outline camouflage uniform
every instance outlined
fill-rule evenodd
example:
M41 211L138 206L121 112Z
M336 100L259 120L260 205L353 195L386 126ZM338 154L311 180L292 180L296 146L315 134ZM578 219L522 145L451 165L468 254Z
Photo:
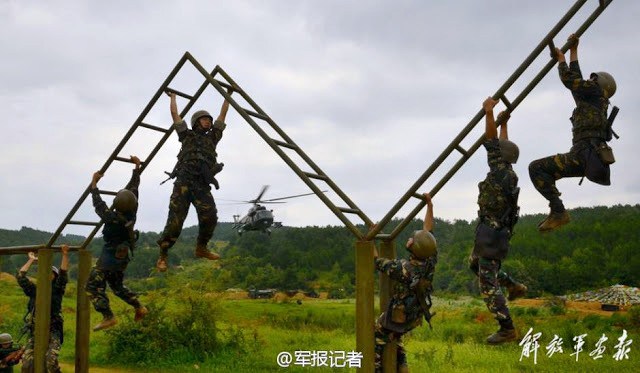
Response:
M86 290L96 311L101 312L106 319L114 316L109 304L109 300L106 294L107 283L117 297L136 308L141 306L136 294L123 285L124 272L130 260L129 251L133 250L136 238L133 229L136 218L137 207L133 212L123 213L109 209L106 203L101 198L97 188L91 191L95 210L104 223L103 236L105 242L100 256L96 264L92 269L86 286ZM137 198L140 179L140 170L134 169L130 180L125 189L130 190Z
M393 260L384 258L376 258L375 265L377 270L386 274L396 283L387 309L378 318L375 325L375 360L376 372L382 372L382 353L386 344L393 341L397 343L397 367L407 365L406 353L401 339L403 335L416 327L421 325L423 316L430 320L431 315L428 310L431 304L430 295L432 291L432 282L437 260L435 256L423 260L417 258L412 255L410 260L400 259ZM421 295L427 308L423 309L420 299Z
M217 163L216 146L222 137L223 131L226 126L223 122L216 120L210 131L204 131L199 125L190 131L184 121L174 124L182 147L178 155L178 161L172 174L176 179L170 201L167 221L161 237L158 242L164 255L166 255L169 248L173 246L180 234L189 209L189 205L193 204L198 214L199 228L197 243L206 246L213 234L217 223L217 210L211 191L210 183L219 188L215 175L222 170L222 164Z
M506 304L506 300L500 286L516 283L505 272L500 270L502 261L506 256L510 247L509 242L518 218L518 210L517 202L519 190L517 186L518 178L511 165L502 158L498 138L485 141L484 145L487 150L488 162L490 170L484 181L479 183L479 194L478 198L479 212L479 223L476 229L476 234L474 246L470 259L470 269L475 273L479 280L480 290L488 309L495 317L501 325L507 329L513 329L511 318Z
M11 347L7 348L0 348L0 373L13 373L13 366L19 364L19 359L14 361L3 361L10 355L16 351L18 351L20 348L17 346L12 345Z
M61 308L62 300L68 279L67 270L60 270L60 273L54 279L52 283L50 334L45 364L46 368L49 373L57 373L61 371L58 362L58 358L63 340L63 320L61 312ZM33 363L34 341L35 312L36 292L36 285L28 279L25 272L19 272L16 276L18 283L25 293L29 298L28 307L28 312L25 318L25 328L28 333L28 339L23 357L22 373L33 372L34 367Z
M573 137L572 141L573 145L569 152L536 160L530 163L529 168L530 177L536 189L549 201L552 212L561 212L565 210L560 198L560 194L555 185L556 180L567 177L577 177L586 176L589 180L604 185L610 185L610 169L598 157L596 149L605 143L607 128L607 110L609 103L602 88L594 81L583 80L578 61L572 61L568 66L566 62L561 62L558 67L561 81L571 92L576 104L571 117Z

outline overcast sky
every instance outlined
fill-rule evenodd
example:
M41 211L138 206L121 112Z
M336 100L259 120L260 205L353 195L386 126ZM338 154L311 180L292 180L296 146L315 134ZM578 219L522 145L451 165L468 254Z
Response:
M422 1L81 1L0 1L0 106L3 117L0 141L0 228L13 229L26 226L49 231L55 230L86 187L93 172L100 168L186 50L209 70L219 64L337 184L373 220L380 220L478 111L484 98L494 93L573 4L573 0L524 2L504 0L428 2ZM586 181L580 187L576 178L558 182L566 207L639 203L640 189L637 88L640 84L637 16L640 12L640 1L615 0L581 39L579 54L583 73L606 70L615 76L619 90L611 102L622 109L614 126L622 138L612 143L617 161L612 167L612 186L607 188ZM512 115L509 137L520 145L521 157L515 168L521 183L520 205L522 214L548 212L547 202L532 188L527 169L529 161L568 150L572 142L569 117L574 106L570 93L561 85L555 67ZM219 160L226 163L215 198L241 200L254 198L264 184L272 185L265 199L309 192L308 188L247 124L232 109L227 118L228 127L218 148ZM138 229L160 232L166 220L171 184L158 185L175 164L179 143L174 133L142 176ZM487 172L486 153L482 148L434 198L436 216L447 219L473 219L477 212L477 184ZM294 226L342 224L315 195L273 206L278 221ZM160 137L152 131L140 131L121 155L137 154L143 160ZM128 181L130 164L114 164L99 186L116 191ZM590 0L555 40L559 47L596 7L599 1ZM204 79L192 68L185 68L172 86L192 94ZM145 121L165 128L171 124L167 97L162 97ZM549 59L547 51L507 94L512 100ZM193 108L217 112L223 99L209 88ZM231 221L234 214L244 214L249 206L218 203L220 221ZM468 147L481 135L483 121L462 144ZM95 219L88 202L74 219ZM430 190L439 179L429 179L420 190ZM197 224L193 208L184 226ZM87 233L87 229L68 229L65 233ZM401 213L402 217L417 204L413 201Z

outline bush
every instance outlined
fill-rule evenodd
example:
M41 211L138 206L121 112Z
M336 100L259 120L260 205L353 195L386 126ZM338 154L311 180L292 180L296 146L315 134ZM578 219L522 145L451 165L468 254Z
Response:
M218 328L217 321L222 309L217 301L187 288L182 288L179 293L172 294L177 304L170 310L166 300L151 300L147 306L150 312L140 324L130 319L124 321L121 326L107 331L108 347L104 359L110 363L140 366L172 365L197 361L202 361L223 349L230 348L243 351L245 342L244 337L238 329L223 332Z

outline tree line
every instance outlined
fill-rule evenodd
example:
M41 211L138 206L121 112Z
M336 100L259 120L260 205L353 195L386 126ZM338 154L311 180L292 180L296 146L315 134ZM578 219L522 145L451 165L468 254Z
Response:
M545 217L541 214L522 216L517 226L508 258L503 263L505 269L516 278L529 285L530 295L554 294L558 295L617 284L640 286L640 205L609 206L571 209L572 223L556 232L541 235L537 230L537 224ZM240 237L232 228L232 223L222 223L218 225L212 240L223 257L220 267L205 274L211 287L220 290L231 288L275 288L283 290L297 289L326 291L337 297L352 295L355 281L355 238L346 228L338 226L285 227L274 230L270 236L259 232L247 232ZM477 289L476 281L468 267L467 259L473 244L476 221L455 220L447 221L436 219L434 229L439 248L439 257L434 283L436 293L441 292L460 294L475 293ZM126 276L133 279L159 275L154 272L158 251L156 243L160 233L142 231ZM198 227L185 228L177 243L170 251L169 265L177 271L194 265L193 251ZM0 247L46 243L51 234L25 227L18 230L0 230ZM421 220L414 220L395 240L398 256L406 258L405 242L412 232L422 226ZM0 271L14 273L26 260L26 255L0 256ZM96 258L102 246L102 238L95 238L89 248ZM59 242L80 243L84 238L72 235L62 237ZM76 274L75 256L72 255L71 276ZM198 272L193 271L193 276L204 276Z

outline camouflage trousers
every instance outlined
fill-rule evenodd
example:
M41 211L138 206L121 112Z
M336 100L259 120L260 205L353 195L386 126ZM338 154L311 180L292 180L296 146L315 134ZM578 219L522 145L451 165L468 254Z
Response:
M102 313L104 317L112 317L113 313L110 307L108 298L106 294L107 283L114 294L130 305L136 308L142 306L137 298L137 294L129 289L123 284L124 272L120 271L110 271L102 270L94 266L91 271L87 285L86 290L96 311Z
M375 373L382 373L382 358L385 345L391 342L396 343L397 347L396 362L398 368L407 365L406 351L401 339L403 334L394 332L384 328L381 324L381 320L383 316L381 316L376 323L375 328Z
M494 316L497 321L501 322L510 320L510 315L509 310L506 304L506 299L501 289L501 285L506 286L515 282L507 273L501 270L501 261L479 257L472 255L470 258L470 268L478 277L480 289L484 301L488 309Z
M49 343L45 357L45 362L46 372L51 373L60 373L61 371L59 366L58 359L61 347L61 337L62 331L51 331L50 336ZM22 359L22 373L33 373L35 369L33 360L34 356L34 337L32 336L28 339Z
M174 183L173 191L170 200L168 216L166 224L161 237L158 242L165 254L168 249L174 245L181 232L183 224L187 216L190 204L194 205L198 216L199 228L197 243L201 245L206 245L213 235L218 219L216 205L210 190L210 186L201 182L184 182L179 180Z
M561 194L556 187L555 182L561 178L574 177L581 177L585 175L586 163L584 155L579 151L572 148L570 152L562 154L558 154L533 161L529 165L529 174L534 186L550 203L551 209L559 213L565 210L559 198Z

